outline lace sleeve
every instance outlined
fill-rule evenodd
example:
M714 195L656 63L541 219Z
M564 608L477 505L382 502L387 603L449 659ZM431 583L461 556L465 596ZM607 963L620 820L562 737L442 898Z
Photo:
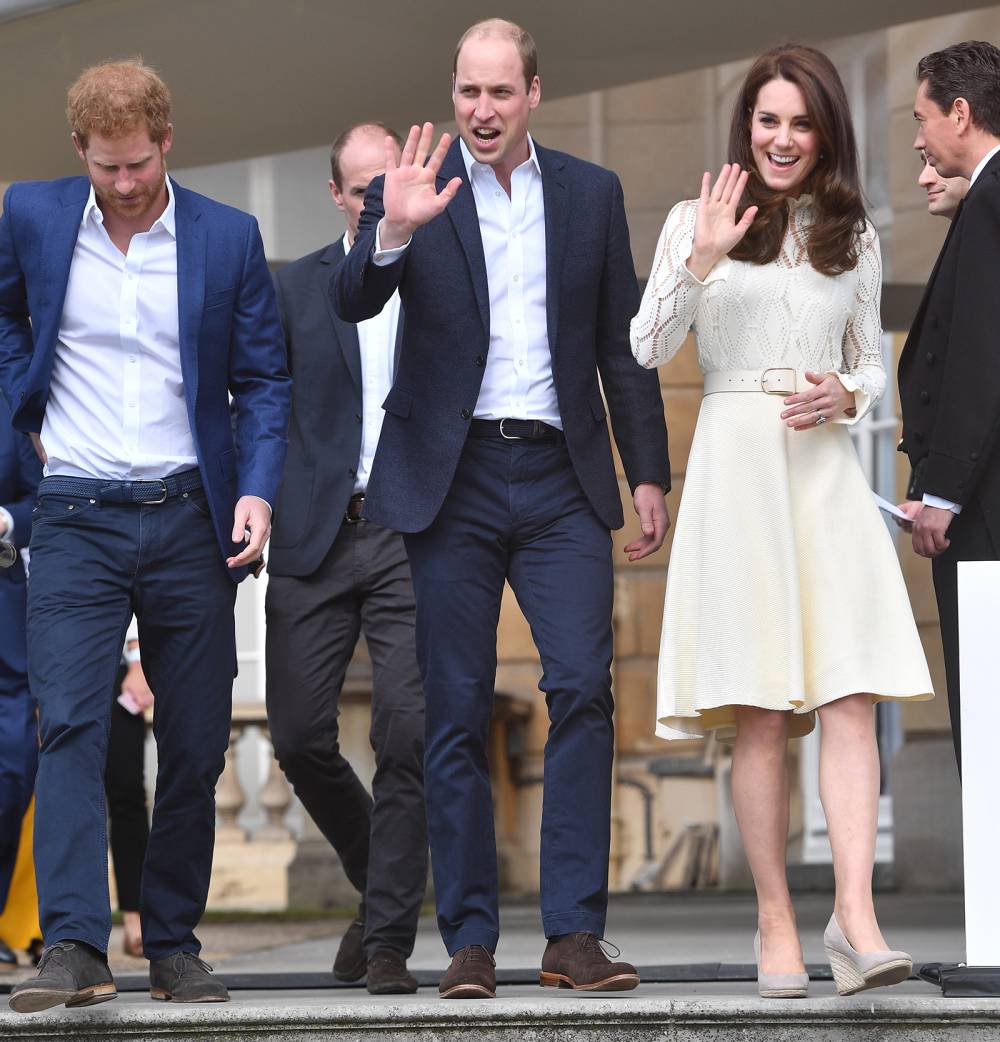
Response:
M859 245L858 276L853 312L846 325L842 345L844 369L838 376L845 389L854 394L856 415L838 417L837 422L854 424L875 407L882 397L886 383L886 375L882 355L882 331L880 315L881 276L882 270L878 235L869 223Z
M724 257L702 282L689 272L685 263L691 251L697 207L697 200L688 200L675 206L668 215L659 239L650 276L642 300L640 310L631 323L630 336L633 355L642 366L650 368L668 363L682 345L692 325L704 288L715 281L725 280L732 262Z

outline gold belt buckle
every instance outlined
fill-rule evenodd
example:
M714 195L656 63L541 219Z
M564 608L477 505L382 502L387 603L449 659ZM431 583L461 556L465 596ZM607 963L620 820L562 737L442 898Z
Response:
M760 381L762 391L767 394L782 396L787 396L796 393L796 370L791 367L771 367L762 372ZM789 390L772 390L767 387L768 374L775 373L787 373L791 374L792 388Z

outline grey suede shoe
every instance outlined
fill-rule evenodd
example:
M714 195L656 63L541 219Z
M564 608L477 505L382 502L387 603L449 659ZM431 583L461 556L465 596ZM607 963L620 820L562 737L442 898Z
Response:
M116 998L117 991L105 956L82 942L60 941L45 949L40 959L36 975L16 985L12 990L9 1004L11 1009L19 1013L39 1012L61 1004L70 1007L91 1005Z
M790 973L770 974L764 973L761 969L761 951L760 934L758 930L754 940L754 950L758 976L758 992L761 997L770 998L806 998L808 990L809 978L807 973Z
M824 934L825 951L831 965L837 990L840 995L849 995L872 988L897 984L907 979L912 971L912 959L906 952L887 950L864 953L857 952L847 939L834 916L832 915Z
M158 960L151 960L149 972L150 982L150 997L156 1000L180 1002L228 1002L230 997L225 985L211 975L212 967L192 953L178 953Z

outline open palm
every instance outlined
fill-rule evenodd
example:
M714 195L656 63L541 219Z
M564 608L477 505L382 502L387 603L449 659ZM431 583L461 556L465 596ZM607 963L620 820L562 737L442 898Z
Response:
M391 137L386 142L386 169L383 193L384 218L388 225L406 240L416 229L442 213L461 185L461 178L454 178L438 193L436 183L436 178L451 142L451 136L445 132L432 153L428 156L433 134L433 125L428 122L422 128L415 125L411 128L398 163Z
M711 175L707 171L703 177L695 224L692 254L715 263L729 252L743 239L757 212L757 206L748 207L740 220L736 219L737 209L748 179L748 173L737 164L726 164L722 168L714 186L710 188Z

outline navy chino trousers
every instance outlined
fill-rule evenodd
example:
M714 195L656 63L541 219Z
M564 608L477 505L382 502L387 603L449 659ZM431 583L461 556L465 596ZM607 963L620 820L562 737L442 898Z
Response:
M201 950L194 931L206 905L214 847L215 789L229 741L232 682L236 665L234 611L236 588L221 557L204 494L200 489L155 505L121 505L85 498L47 495L43 479L33 520L28 608L28 664L31 689L39 705L41 747L36 789L35 859L41 922L45 943L74 939L106 952L110 931L104 774L112 704L110 696L130 615L137 616L144 671L156 696L153 728L158 750L156 792L141 888L140 907L145 955L152 959Z
M428 529L405 537L417 604L417 649L426 698L425 790L439 928L450 955L471 943L495 950L499 936L496 848L487 747L496 673L496 633L505 579L509 583L529 623L544 668L540 686L545 695L550 724L544 756L544 788L541 833L541 912L546 937L586 930L603 937L607 901L613 732L611 683L613 583L610 533L590 507L575 474L564 442L469 438L441 511Z
M26 676L11 673L0 666L0 913L4 909L16 862L22 822L33 792L38 755L38 736L34 701L29 690Z

